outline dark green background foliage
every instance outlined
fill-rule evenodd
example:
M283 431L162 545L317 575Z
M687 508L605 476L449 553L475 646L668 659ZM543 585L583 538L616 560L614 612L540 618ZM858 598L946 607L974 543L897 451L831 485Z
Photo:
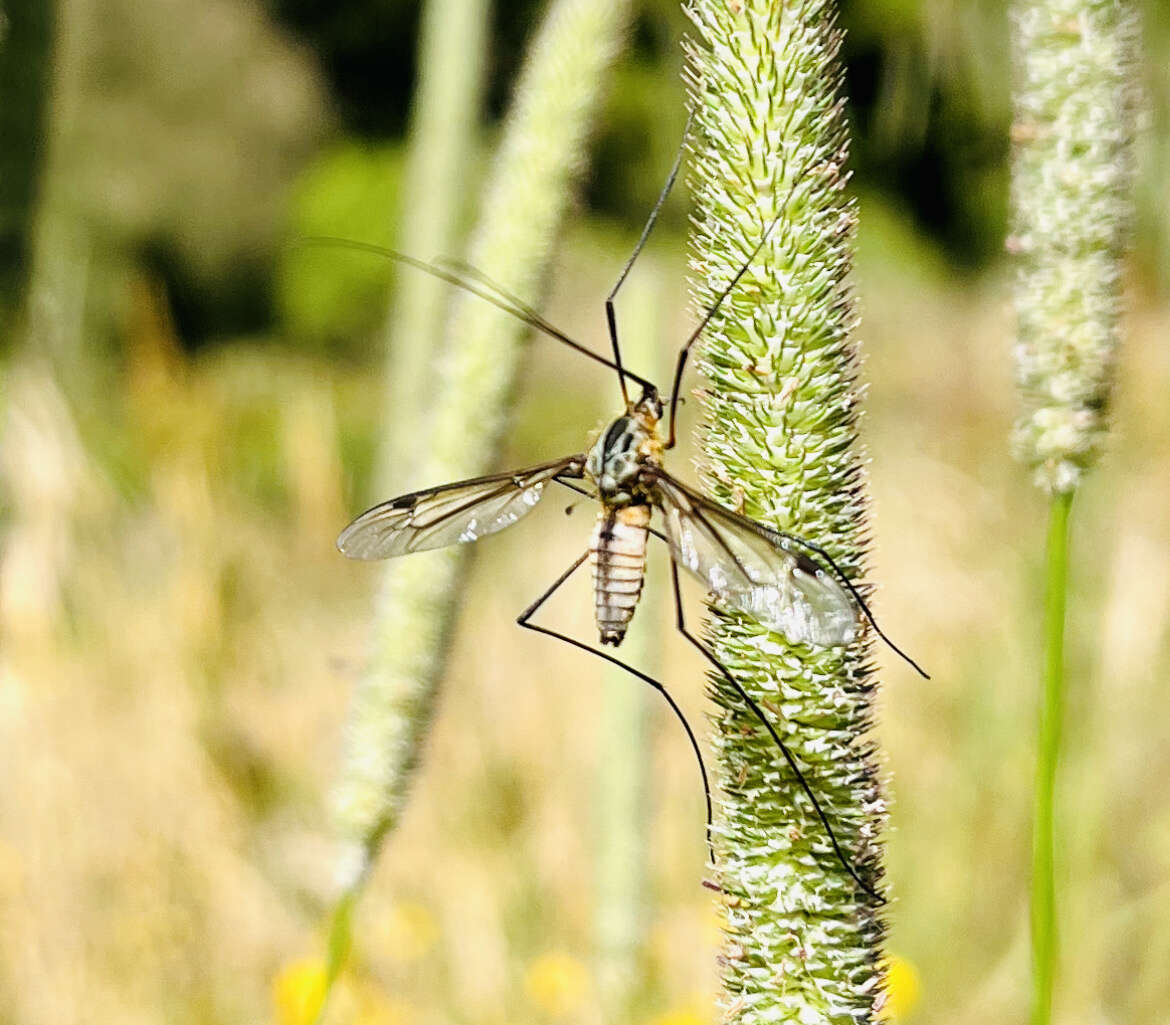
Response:
M249 28L271 45L271 71L299 93L300 121L274 116L270 104L233 102L249 85L246 50L223 54L212 68L199 67L198 35L184 48L181 8L159 4L171 17L147 17L114 0L97 31L85 37L79 79L82 117L134 119L137 141L128 149L86 127L80 134L93 148L65 155L67 166L101 176L77 196L98 222L111 260L143 261L166 282L185 345L198 347L244 333L276 333L297 347L353 351L353 338L377 323L369 311L389 275L389 268L330 267L316 284L278 244L304 230L389 239L396 210L392 184L409 117L419 5L389 0L326 5L296 0L275 0L267 5L268 24ZM941 6L920 0L848 0L841 6L855 188L903 211L952 267L961 272L985 268L1000 252L1004 228L1008 123L1005 13L1002 0ZM632 230L651 204L684 121L679 46L685 21L671 0L644 0L639 9L632 54L617 69L584 198L592 212ZM16 146L5 145L0 279L10 303L24 258L29 190L43 147L35 144L44 99L36 88L21 88L22 102L4 106ZM489 144L541 5L535 0L497 3L492 20L483 142ZM12 10L12 30L0 54L3 82L45 83L46 4L27 3ZM220 117L231 122L240 142L226 166L212 158L209 176L183 161ZM99 189L112 183L145 191L111 208ZM681 231L686 206L680 196L667 211L668 224ZM1166 16L1151 3L1151 39L1164 38ZM1143 233L1147 242L1158 239L1165 214L1154 214ZM152 57L169 70L164 77L141 72ZM1147 265L1157 263L1147 244Z
M35 182L45 156L45 110L52 42L52 8L49 4L26 0L10 14L0 41L0 95L6 98L0 106L0 231L0 334L8 335L5 316L17 302L26 277L28 242L35 197Z

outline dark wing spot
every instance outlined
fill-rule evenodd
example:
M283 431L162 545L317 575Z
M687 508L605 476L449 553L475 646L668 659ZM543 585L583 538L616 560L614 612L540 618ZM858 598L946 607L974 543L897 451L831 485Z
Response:
M812 577L816 578L821 571L821 567L815 562L803 554L799 553L793 553L796 560L796 564L794 569L799 570Z
M394 499L390 503L390 507L394 509L408 509L414 507L417 502L417 496L407 494Z

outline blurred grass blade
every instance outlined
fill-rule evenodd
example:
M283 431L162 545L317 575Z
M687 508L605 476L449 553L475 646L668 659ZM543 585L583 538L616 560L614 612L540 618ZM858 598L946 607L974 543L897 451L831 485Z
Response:
M488 7L487 0L430 0L423 9L418 58L419 77L413 102L409 142L400 207L400 228L396 248L424 259L456 253L459 221L476 176L477 126L483 87ZM434 361L449 293L439 281L400 268L386 331L388 346L386 393L387 429L377 487L389 494L408 487L419 421L432 395Z
M1051 1022L1058 956L1055 867L1057 841L1055 805L1064 693L1064 632L1068 551L1068 518L1073 494L1102 449L1120 329L1123 261L1132 222L1133 133L1136 111L1135 69L1138 35L1137 10L1128 0L1017 0L1012 9L1015 71L1012 184L1012 234L1007 245L1017 262L1015 301L1017 321L1016 372L1024 407L1013 436L1016 453L1051 499L1046 586L1045 677L1039 720L1033 836L1031 923L1033 967L1032 1024Z
M45 122L44 156L35 190L36 203L32 221L25 313L26 352L48 362L70 401L77 402L93 385L85 369L89 354L82 338L88 290L91 253L90 228L79 211L77 183L71 179L76 161L78 114L82 100L86 40L93 12L89 0L63 0L55 5L53 50L48 84L49 96Z
M691 172L699 213L692 241L695 303L707 308L776 221L760 254L705 333L699 364L707 382L703 436L705 484L716 498L760 520L821 544L852 579L864 579L867 533L861 454L856 440L858 349L850 335L856 319L849 284L855 226L854 204L845 197L847 142L837 59L840 43L833 4L806 0L697 0L690 9L699 37L691 48L689 73L701 140ZM721 675L710 681L720 711L716 722L723 811L716 842L725 906L724 1000L742 1023L871 1021L883 996L880 902L860 888L832 850L823 825L773 743ZM817 648L789 643L744 614L713 613L709 629L720 659L770 716L816 792L853 867L876 891L882 884L880 833L886 817L873 744L863 739L872 722L875 685L867 637L847 647Z
M1032 1021L1037 1025L1050 1020L1058 951L1055 906L1055 787L1062 729L1064 681L1064 651L1068 550L1068 524L1073 492L1055 495L1051 504L1047 545L1045 619L1045 673L1038 734L1033 831L1031 923L1034 983Z
M47 3L22 4L19 10L0 13L3 18L0 41L0 136L5 141L0 150L0 344L6 352L11 346L10 338L22 306L27 281L36 195L44 165L44 146L40 144L46 133L52 65L55 5Z
M597 894L595 914L596 964L600 998L606 1021L628 1021L639 984L646 922L646 868L655 861L647 845L646 811L649 726L652 692L627 672L609 664L604 671L596 844ZM643 252L623 289L621 329L623 362L639 371L658 364L660 282L651 255ZM662 663L661 637L663 629L661 599L669 586L651 562L638 616L642 626L632 631L622 647L623 659L657 677Z
M469 250L469 260L526 300L534 300L546 271L554 237L568 200L609 66L625 33L627 3L596 4L593 0L555 0L538 31L517 88ZM430 716L449 640L454 604L463 576L468 547L453 547L388 563L377 614L370 667L353 697L342 773L335 796L345 849L338 868L342 893L357 891L387 832L397 823ZM416 425L416 485L435 484L479 474L489 466L501 440L522 350L523 333L516 323L473 297L454 295L445 348L427 420Z
M325 1021L330 999L335 985L346 962L353 942L353 917L358 894L355 888L343 894L332 909L327 940L325 974L319 997L320 1002L313 1017L314 1025L320 1025Z
M75 130L88 4L72 0L51 6L29 5L14 14L11 27L0 9L0 84L6 130L0 173L4 176L0 226L5 254L21 254L16 267L5 267L0 275L0 343L9 355L0 383L0 528L9 534L2 545L3 579L0 591L1 634L18 628L27 641L48 640L66 617L64 582L69 572L79 515L85 509L85 485L91 476L87 446L78 429L74 412L94 385L86 371L90 353L84 344L85 314L90 292L91 233L75 207L75 183L68 179L70 141ZM18 144L26 131L44 138L25 152Z

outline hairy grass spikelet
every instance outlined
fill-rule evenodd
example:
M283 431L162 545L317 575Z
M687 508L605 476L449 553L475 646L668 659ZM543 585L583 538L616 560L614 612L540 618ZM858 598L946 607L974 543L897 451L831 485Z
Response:
M699 35L690 48L689 79L701 137L691 175L699 212L693 239L694 296L706 308L776 221L760 254L707 330L699 362L705 377L704 477L711 494L748 515L821 544L853 579L863 576L866 533L861 454L856 443L858 353L850 334L856 322L848 279L855 223L854 204L845 196L847 139L841 96L834 5L824 0L695 0L690 11ZM884 929L876 899L864 893L834 856L826 831L771 740L722 677L714 676L723 812L717 842L726 910L723 977L728 1014L744 1022L872 1022L882 987L881 945ZM874 685L866 643L822 649L790 644L745 615L716 613L709 629L720 658L767 712L799 762L858 872L876 889L881 879L879 835L886 815L872 746L866 739Z
M1033 470L1036 483L1051 493L1070 493L1097 457L1103 439L1122 305L1121 260L1132 217L1131 179L1135 101L1133 57L1138 26L1135 7L1126 0L1020 0L1013 9L1016 82L1013 134L1012 232L1007 245L1016 258L1015 306L1017 314L1016 375L1026 408L1015 426L1013 441L1017 456Z

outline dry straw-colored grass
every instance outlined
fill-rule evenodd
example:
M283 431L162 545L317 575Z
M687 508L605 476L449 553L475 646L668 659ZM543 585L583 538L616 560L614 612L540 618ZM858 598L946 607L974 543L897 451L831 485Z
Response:
M14 379L4 461L15 503L4 564L0 742L5 790L0 809L0 1008L20 1024L269 1021L271 982L284 965L313 950L330 867L325 796L333 776L346 697L365 650L370 573L338 558L331 539L351 504L352 453L374 428L370 381L267 349L233 348L189 363L179 358L147 289L131 362L106 417L77 426L44 377ZM917 1020L967 1024L1014 1016L1026 994L1026 890L1037 582L1036 498L1002 450L1013 412L999 282L963 285L902 258L894 229L867 236L865 210L859 279L870 385L864 429L871 451L879 615L936 677L926 684L890 663L881 730L894 776L890 874L896 896L892 945L925 980ZM397 1022L597 1022L596 1003L564 965L588 962L592 920L590 783L605 745L597 730L598 667L516 629L512 618L584 543L589 515L550 508L481 547L458 630L457 650L411 805L380 866L358 920L357 957L338 1020ZM1154 1021L1167 997L1170 812L1165 801L1164 680L1170 665L1170 521L1167 313L1137 299L1117 392L1116 439L1080 510L1069 672L1080 728L1068 738L1064 1021ZM702 807L686 745L659 709L652 742L655 777L647 851L651 914L638 1021L702 1022L714 988L712 898L697 885L703 870ZM612 383L548 348L536 348L508 458L518 462L574 448L612 400ZM618 261L580 226L571 237L549 316L599 342L597 304ZM692 714L704 715L700 665L672 647L665 668ZM588 633L589 603L579 588L549 610L562 623ZM677 263L667 336L682 336L681 264Z

